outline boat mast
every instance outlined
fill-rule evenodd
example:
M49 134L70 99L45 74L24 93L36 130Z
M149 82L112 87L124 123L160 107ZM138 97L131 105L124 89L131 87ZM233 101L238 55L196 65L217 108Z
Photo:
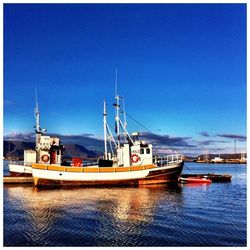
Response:
M40 158L39 154L38 147L41 136L41 131L42 133L40 125L40 116L38 103L37 96L37 88L35 88L35 111L34 109L35 119L36 123L34 127L35 127L36 137L36 162L40 161L39 160L39 156Z
M106 103L104 99L104 110L103 117L104 133L104 159L106 160L108 159L107 144L107 118Z
M35 111L36 125L33 127L35 127L36 137L36 146L38 146L39 141L42 134L42 132L46 132L48 130L44 129L41 129L40 124L40 115L38 103L37 96L37 88L35 88L35 103L36 101Z
M37 88L35 88L35 100L36 104L35 109L35 114L36 122L35 129L36 133L41 133L40 120L40 116L38 104L37 97Z
M124 123L124 127L126 128L127 126L126 113L125 108L125 104L124 97L120 98L122 99L123 107Z
M117 93L117 69L116 67L116 72L115 89L115 95L116 103L114 104L116 111L115 122L116 120L116 127L115 131L116 129L117 139L117 145L119 149L120 147L120 124L119 120L120 121L119 117L120 107L119 100L120 98L118 94Z
M115 131L117 135L117 148L120 148L120 139L121 133L120 132L120 128L123 129L124 133L123 131L122 135L127 136L127 138L133 145L134 143L131 137L126 129L127 125L125 108L124 99L123 97L119 96L118 91L118 87L117 82L118 84L117 77L117 69L116 67L116 72L115 89L115 95L116 103L112 105L114 105L116 110L115 121ZM120 100L122 100L123 108L123 112L122 110L124 117L124 124L121 120L119 115L120 113Z
M117 144L113 136L108 124L107 119L107 111L106 102L104 99L104 111L103 118L104 134L104 159L107 160L108 160L109 157L108 152L107 146L107 142L109 142L109 144L111 151L113 157L114 154L112 146L112 142L114 143L115 147L116 148L117 148Z

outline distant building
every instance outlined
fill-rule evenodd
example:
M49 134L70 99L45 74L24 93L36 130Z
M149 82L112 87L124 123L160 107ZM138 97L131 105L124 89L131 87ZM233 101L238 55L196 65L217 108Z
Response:
M219 157L213 157L215 158L211 159L211 163L223 163L224 161L225 160Z
M240 163L247 163L247 159L243 153L241 156Z

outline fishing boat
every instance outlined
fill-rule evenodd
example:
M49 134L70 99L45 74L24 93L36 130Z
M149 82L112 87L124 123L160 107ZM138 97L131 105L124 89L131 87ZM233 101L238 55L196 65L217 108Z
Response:
M36 100L35 113L36 125L34 126L36 139L35 145L35 149L30 149L24 150L24 161L10 161L9 166L9 170L10 176L32 176L32 163L38 163L42 164L46 163L55 164L61 165L62 159L63 146L62 146L58 137L49 136L44 133L48 130L40 128L40 115L37 98L37 93L36 95Z
M103 157L99 159L98 163L86 167L78 163L71 166L61 166L57 164L32 163L32 172L34 180L34 185L40 187L61 186L89 186L112 185L135 186L152 184L173 183L177 183L183 168L183 156L174 150L170 155L161 156L153 155L153 145L141 139L141 135L137 132L129 134L126 128L127 127L126 116L124 105L124 98L116 94L115 96L116 102L114 105L115 109L115 126L116 138L112 135L110 127L107 121L107 115L106 102L104 101L103 123L104 131L104 153ZM120 102L123 101L123 111L120 110ZM120 117L123 113L123 118Z

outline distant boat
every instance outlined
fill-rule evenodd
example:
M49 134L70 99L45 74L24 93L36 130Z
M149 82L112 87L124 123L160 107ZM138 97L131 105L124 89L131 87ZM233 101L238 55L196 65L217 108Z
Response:
M209 179L202 177L196 177L192 176L194 177L182 177L179 179L183 182L188 183L204 183L208 184L213 182Z
M207 173L209 174L187 174L181 175L181 176L180 180L183 182L206 182L206 180L210 180L206 183L217 182L230 182L232 177L231 175L225 174L213 174Z
M147 143L139 138L141 134L137 133L128 134L126 127L125 111L123 113L125 122L120 117L120 100L124 101L122 97L115 95L116 103L114 104L116 112L115 123L115 128L117 139L115 141L107 122L107 118L106 103L104 102L103 124L104 126L104 154L103 158L99 160L98 164L94 164L93 166L83 167L81 163L78 159L73 166L61 166L57 164L32 163L32 172L34 179L34 185L42 187L47 186L89 186L112 185L116 185L133 186L153 184L172 183L177 183L183 168L183 156L175 151L173 154L164 156L153 155L153 144ZM108 145L110 149L108 153Z
M212 158L210 162L213 163L223 163L226 161L223 159L219 157L221 156L217 157L214 157L213 160Z

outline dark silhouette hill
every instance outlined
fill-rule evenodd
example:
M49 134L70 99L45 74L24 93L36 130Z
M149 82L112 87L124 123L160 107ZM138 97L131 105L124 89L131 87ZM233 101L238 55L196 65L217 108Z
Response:
M35 149L35 143L33 142L13 141L4 141L3 144L3 153L5 158L7 158L23 160L23 158L24 150L29 149ZM86 158L96 158L100 155L98 153L90 150L81 145L73 144L68 144L63 146L65 149L63 153L63 158L67 158L78 157L83 159Z

